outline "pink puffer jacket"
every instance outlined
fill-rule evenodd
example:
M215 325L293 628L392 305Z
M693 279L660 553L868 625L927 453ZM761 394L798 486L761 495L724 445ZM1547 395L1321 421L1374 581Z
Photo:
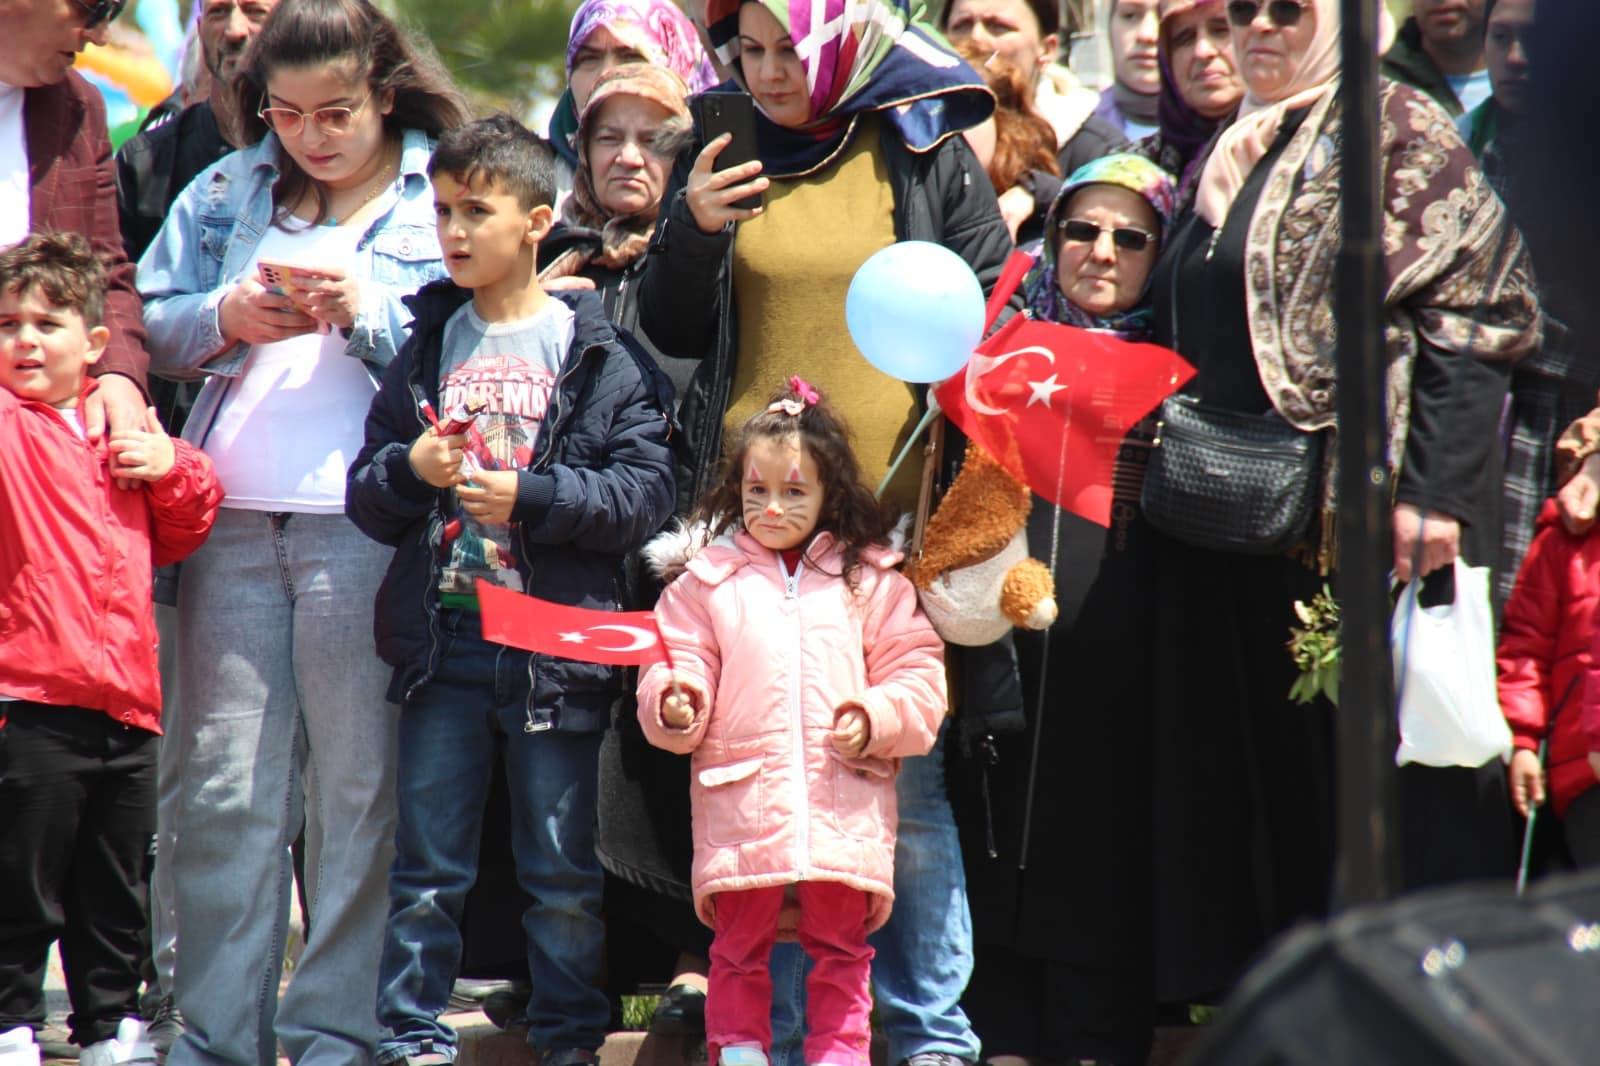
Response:
M698 916L711 925L715 893L812 880L840 881L870 893L869 931L886 922L893 902L893 858L897 814L894 782L900 758L930 752L948 705L941 641L919 609L914 587L893 568L901 556L885 549L864 554L854 595L840 576L842 558L830 534L818 534L797 577L786 584L777 555L741 531L704 547L664 592L654 611L681 684L698 695L699 712L688 730L668 730L658 716L662 696L670 683L668 666L656 664L643 674L638 685L639 718L649 740L667 750L692 754L693 888ZM837 707L851 702L864 707L870 719L870 741L862 758L845 759L829 743ZM657 545L653 562L669 577Z

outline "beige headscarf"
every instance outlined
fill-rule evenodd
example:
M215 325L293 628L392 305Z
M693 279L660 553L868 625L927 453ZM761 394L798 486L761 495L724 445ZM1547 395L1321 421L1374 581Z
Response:
M1337 87L1340 72L1341 24L1338 0L1307 0L1306 5L1316 20L1313 37L1288 83L1269 98L1260 97L1246 80L1246 93L1234 123L1222 132L1203 169L1197 189L1195 205L1198 215L1213 227L1220 227L1250 172L1272 146L1287 111L1312 105ZM1379 50L1384 51L1393 36L1393 24L1385 7L1380 7ZM1239 57L1241 75L1244 70L1244 56Z
M601 205L588 162L588 144L602 103L617 96L633 96L657 104L670 113L657 137L656 149L670 156L691 133L685 82L665 66L634 63L611 68L597 81L580 119L576 141L579 160L572 193L562 210L564 223L600 231L602 242L598 252L567 251L540 274L542 279L576 273L595 260L612 269L622 269L645 254L660 205L655 204L635 215L616 215Z

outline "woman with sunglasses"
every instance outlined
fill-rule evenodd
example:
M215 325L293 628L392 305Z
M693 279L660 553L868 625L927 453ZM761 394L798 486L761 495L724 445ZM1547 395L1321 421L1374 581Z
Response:
M1147 743L1129 723L1147 668L1150 593L1136 558L1138 488L1154 425L1152 418L1134 429L1118 458L1109 530L1036 497L1028 528L1031 554L1051 562L1062 615L1046 633L1019 631L1013 636L1025 691L1026 729L993 737L992 756L952 758L951 790L960 823L974 830L965 857L976 944L975 970L963 1001L993 1066L1051 1062L1145 1063L1151 1035L1144 948L1149 917L1133 891L1147 865L1148 813L1132 759L1087 754L1138 751ZM1022 285L1028 317L1108 333L1133 341L1148 340L1152 325L1149 280L1176 207L1175 183L1160 167L1139 155L1116 154L1089 163L1069 177L1047 213L1046 236ZM1022 855L1021 830L1031 809L1035 819ZM1032 764L1071 772L1027 773Z
M394 828L395 719L384 695L389 675L373 648L373 603L389 553L361 535L343 514L345 469L362 443L363 424L380 373L405 338L409 317L400 299L443 272L426 172L432 137L469 117L443 68L366 0L297 0L275 7L253 44L235 87L246 147L201 173L178 200L138 269L153 365L169 376L205 380L185 432L215 462L228 494L212 536L181 573L178 601L182 700L162 755L181 766L179 794L159 812L164 831L177 836L172 855L178 949L174 994L188 1029L171 1050L171 1063L271 1066L280 1044L296 1063L370 1063L379 1037L375 1007ZM280 1000L291 877L287 848L305 823L309 941ZM269 260L310 268L304 275L267 269Z
M1299 703L1288 695L1298 676L1286 647L1297 601L1309 602L1328 583L1337 591L1335 466L1339 376L1334 295L1343 184L1341 153L1345 129L1337 93L1341 38L1338 0L1232 0L1226 7L1247 96L1202 165L1193 207L1175 226L1153 280L1156 338L1195 364L1198 374L1182 391L1206 406L1213 426L1228 414L1260 416L1275 436L1315 435L1322 456L1290 482L1312 509L1306 526L1267 541L1263 528L1239 522L1223 532L1260 546L1227 551L1205 546L1199 525L1213 496L1168 483L1165 510L1153 508L1154 465L1143 495L1153 606L1151 728L1154 991L1165 1002L1216 1002L1268 938L1298 920L1326 913L1331 894L1334 850L1334 705L1321 693ZM1419 92L1381 82L1380 173L1385 293L1380 309L1386 355L1383 406L1395 503L1392 516L1395 572L1402 582L1448 568L1459 553L1476 566L1493 560L1496 427L1511 365L1538 342L1538 307L1522 242L1443 111ZM1406 784L1401 783L1407 829L1420 826L1433 838L1403 847L1408 862L1446 850L1461 826L1484 833L1476 770L1466 769L1448 786L1461 791L1436 805ZM1488 832L1488 847L1510 843ZM1288 550L1267 546L1294 537Z
M994 98L908 0L711 0L706 13L710 43L755 104L755 161L735 166L718 160L732 141L725 133L679 159L640 287L641 324L657 347L671 355L703 360L678 409L692 461L679 476L680 499L697 499L717 474L724 432L737 430L796 371L821 384L840 402L869 484L880 481L921 416L919 389L880 372L859 355L846 330L843 301L853 275L869 255L901 239L939 242L969 262L986 288L993 285L1012 246L988 178L960 134L990 116ZM897 884L896 916L874 936L876 1000L893 1063L925 1052L976 1061L980 1045L957 1004L970 967L969 925L954 822L942 787L942 743L931 756L906 760L898 780L901 826L896 867L912 873ZM780 968L774 1062L799 1061L798 947L780 943L774 965ZM885 489L884 497L907 512L916 509L922 472L919 448ZM762 206L741 206L752 195Z

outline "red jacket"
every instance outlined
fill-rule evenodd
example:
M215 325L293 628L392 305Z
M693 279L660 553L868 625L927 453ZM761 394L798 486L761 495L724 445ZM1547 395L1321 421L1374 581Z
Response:
M161 701L151 589L153 566L176 561L195 550L207 537L223 494L208 457L177 439L175 467L162 480L132 489L119 489L108 472L106 442L90 446L56 410L0 389L0 650L0 693L30 701L101 709L127 725L159 733Z
M1600 601L1600 532L1575 538L1560 525L1554 499L1546 501L1537 522L1535 537L1520 570L1504 616L1498 650L1498 695L1517 747L1536 750L1555 716L1546 763L1555 812L1560 816L1575 797L1598 782L1586 756L1592 750L1600 750L1600 675L1596 668L1594 613Z

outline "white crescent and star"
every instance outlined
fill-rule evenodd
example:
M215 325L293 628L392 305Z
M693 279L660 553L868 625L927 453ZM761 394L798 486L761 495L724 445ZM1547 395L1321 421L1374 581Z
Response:
M614 652L635 652L657 644L657 636L648 630L636 626L603 624L589 627L583 630L569 631L558 634L561 643L588 644L596 631L609 630L627 634L633 642L621 647L598 644L594 644L595 650Z
M973 355L968 368L965 385L966 399L969 407L977 413L993 416L1005 413L1012 408L989 406L978 399L975 388L977 381L995 369L1014 358L1030 354L1042 355L1054 366L1056 354L1043 346L1029 346L995 356ZM1069 387L1058 383L1054 373L1042 381L1028 381L1030 395L1025 407L1038 403L1049 406L1055 393Z

